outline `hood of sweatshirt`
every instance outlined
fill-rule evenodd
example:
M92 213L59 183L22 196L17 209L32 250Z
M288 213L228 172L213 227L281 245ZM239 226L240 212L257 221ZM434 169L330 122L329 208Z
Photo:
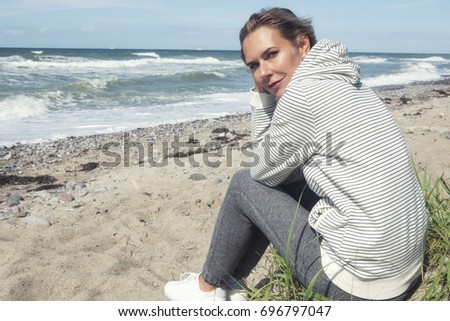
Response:
M345 81L353 85L359 84L360 82L359 66L352 60L348 57L346 47L340 43L324 39L317 42L307 54L292 77L292 81L313 80L338 80Z

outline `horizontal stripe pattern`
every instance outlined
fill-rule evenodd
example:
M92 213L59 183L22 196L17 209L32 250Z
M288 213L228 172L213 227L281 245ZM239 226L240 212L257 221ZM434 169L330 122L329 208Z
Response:
M321 39L310 51L297 70L283 96L278 102L265 98L265 103L257 105L256 98L252 101L252 136L255 153L259 160L251 170L252 177L270 186L275 186L304 177L313 191L322 197L310 213L309 223L323 238L322 247L334 261L357 277L366 280L395 277L407 269L423 255L423 243L427 222L427 214L422 192L414 173L407 148L396 124L386 107L373 91L360 83L358 66L347 57L345 47L340 44ZM301 176L294 170L301 168Z

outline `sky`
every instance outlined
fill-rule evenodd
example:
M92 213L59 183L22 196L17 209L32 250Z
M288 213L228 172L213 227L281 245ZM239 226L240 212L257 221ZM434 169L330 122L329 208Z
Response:
M341 41L353 52L450 53L450 0L290 0L256 1L234 0L215 1L211 0L0 0L0 47L55 48L99 48L239 50L238 32L251 14L263 8L278 6L289 8L299 16L311 17L318 37Z

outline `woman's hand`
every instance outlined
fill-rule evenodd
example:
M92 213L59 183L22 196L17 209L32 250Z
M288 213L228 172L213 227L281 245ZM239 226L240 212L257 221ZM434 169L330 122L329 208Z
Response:
M268 91L268 90L261 86L257 84L255 84L255 87L251 90L258 93L272 94L272 93Z

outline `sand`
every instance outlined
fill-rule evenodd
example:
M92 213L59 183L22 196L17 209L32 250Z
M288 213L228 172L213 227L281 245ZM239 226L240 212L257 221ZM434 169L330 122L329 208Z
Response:
M215 220L231 177L239 169L249 165L248 148L251 118L246 114L217 119L139 129L131 133L69 138L61 141L29 145L0 147L0 300L164 300L163 287L167 281L177 279L182 272L200 270L207 251ZM450 85L446 83L435 83L379 92L380 97L386 102L398 124L413 157L420 167L427 166L428 170L436 175L450 176ZM177 135L180 143L191 147L178 150L168 149L168 158L163 158L164 141L173 142ZM265 270L260 266L250 279L251 284L264 276ZM124 147L124 138L130 148Z

